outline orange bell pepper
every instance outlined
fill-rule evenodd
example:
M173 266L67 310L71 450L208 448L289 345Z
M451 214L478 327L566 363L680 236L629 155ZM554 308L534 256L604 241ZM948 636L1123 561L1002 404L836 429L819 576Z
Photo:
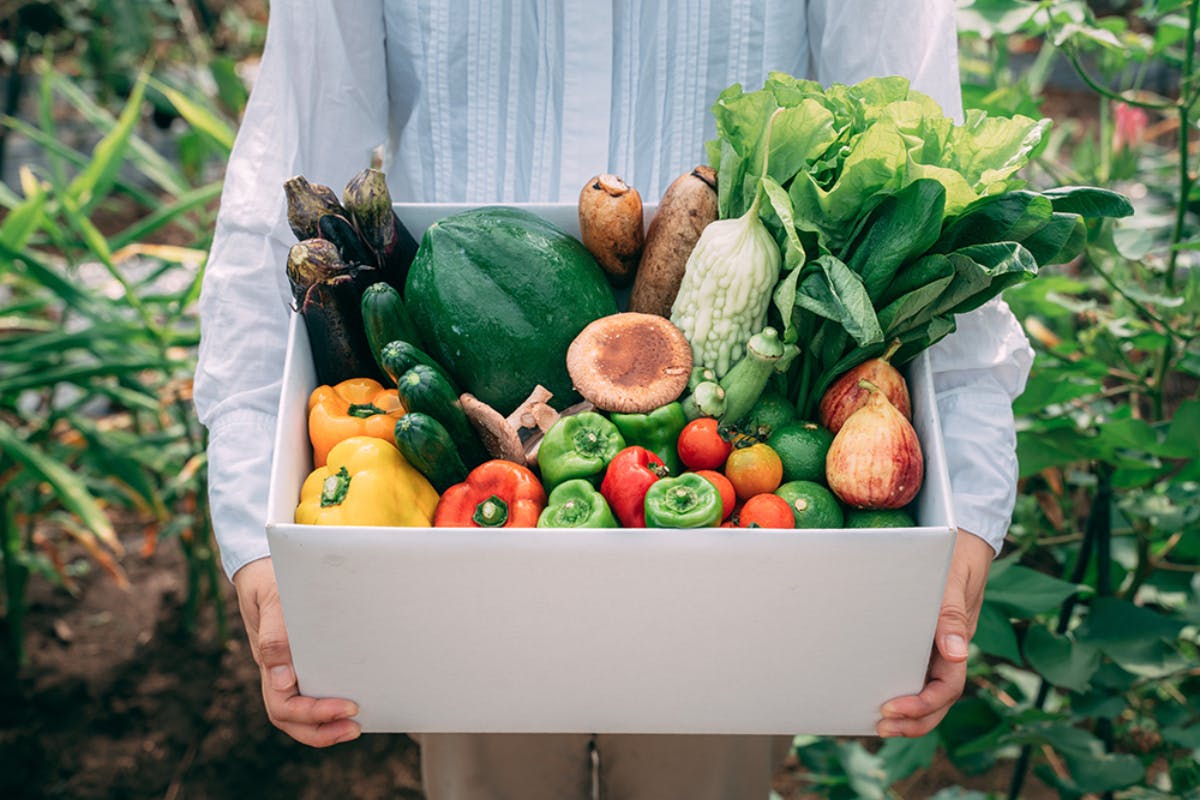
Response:
M352 378L333 385L317 386L308 399L308 432L313 448L315 468L325 466L329 452L337 443L354 436L369 436L393 442L395 423L405 411L395 389L386 389L377 381L367 378Z
M437 527L502 527L535 528L547 501L546 493L536 475L529 469L514 462L495 459L483 463L469 473L465 481L450 487L443 494L434 514L433 525Z

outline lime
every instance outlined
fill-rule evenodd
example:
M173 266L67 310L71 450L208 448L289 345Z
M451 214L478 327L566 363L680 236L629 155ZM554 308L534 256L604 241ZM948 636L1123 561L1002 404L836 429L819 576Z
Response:
M788 502L792 509L796 528L841 528L843 523L843 513L840 505L832 493L819 483L805 480L793 480L780 486L775 493Z
M830 431L814 422L797 422L789 423L774 430L767 441L770 447L776 451L782 461L784 470L783 481L803 480L825 483L825 465L826 455L833 440L833 435Z
M898 528L915 527L916 523L911 515L902 509L888 510L867 510L851 509L846 512L844 527L849 528Z
M775 430L793 421L795 417L795 406L782 395L773 391L765 391L744 419L740 423L738 427L749 435L769 436Z

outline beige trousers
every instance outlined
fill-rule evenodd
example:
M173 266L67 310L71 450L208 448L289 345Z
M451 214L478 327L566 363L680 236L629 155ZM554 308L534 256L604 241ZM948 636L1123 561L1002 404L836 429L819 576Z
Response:
M416 734L412 736L421 746L422 781L428 800L676 800L767 800L773 775L784 764L792 739L786 736L733 736L510 734Z

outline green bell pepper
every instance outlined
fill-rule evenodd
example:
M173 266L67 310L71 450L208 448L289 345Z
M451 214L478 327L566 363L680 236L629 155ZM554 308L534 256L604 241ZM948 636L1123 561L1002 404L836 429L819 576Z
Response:
M543 483L550 490L571 478L584 478L598 486L608 463L625 445L622 435L613 423L597 412L582 412L558 419L545 434L538 450L538 463Z
M723 506L720 493L714 484L696 473L686 473L675 477L661 479L651 484L644 497L646 526L650 528L687 528L710 527L718 525L723 517Z
M626 444L640 446L658 455L671 475L678 475L682 470L677 451L677 439L688 421L680 402L676 401L667 404L647 413L611 413L610 418L624 437Z
M537 523L538 527L588 528L617 528L618 523L611 509L602 494L587 480L580 478L568 480L559 485L550 493L547 506L541 513Z

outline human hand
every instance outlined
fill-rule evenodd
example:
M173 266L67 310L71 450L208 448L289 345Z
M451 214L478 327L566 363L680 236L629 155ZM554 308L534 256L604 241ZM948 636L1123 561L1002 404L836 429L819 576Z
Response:
M982 601L988 573L994 554L992 547L982 539L959 528L935 634L935 641L924 687L919 694L893 698L881 707L882 720L877 725L877 733L883 737L919 737L931 731L945 716L951 707L962 695L965 684L968 644L974 633Z
M360 725L349 718L359 712L356 704L344 699L306 697L299 693L271 559L266 557L243 566L233 577L239 604L253 656L260 669L265 708L272 723L297 741L315 747L325 747L357 738L361 732Z

